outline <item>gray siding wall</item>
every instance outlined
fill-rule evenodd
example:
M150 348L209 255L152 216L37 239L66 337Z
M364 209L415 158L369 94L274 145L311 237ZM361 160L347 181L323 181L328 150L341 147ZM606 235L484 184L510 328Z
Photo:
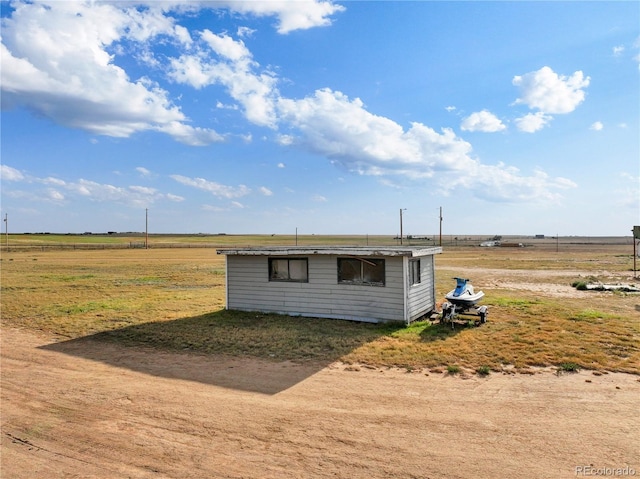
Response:
M421 267L420 275L421 283L414 285L408 284L408 316L410 321L414 320L435 309L434 274L434 256L425 256L420 257ZM410 278L407 276L407 282L410 283Z
M403 321L405 306L404 290L406 280L403 273L403 257L385 257L386 286L372 286L337 284L337 256L331 255L308 256L308 268L309 282L305 283L268 281L268 256L259 256L227 255L227 308L232 309L283 313L293 315L347 319L366 321Z

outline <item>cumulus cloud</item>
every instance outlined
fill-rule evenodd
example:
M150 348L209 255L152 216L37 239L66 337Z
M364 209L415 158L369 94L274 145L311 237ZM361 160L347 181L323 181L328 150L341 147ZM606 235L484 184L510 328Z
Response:
M486 166L473 156L471 145L448 128L437 130L416 121L405 128L391 119L369 112L363 101L325 87L303 98L283 98L278 90L278 75L258 63L243 40L252 34L247 28L238 30L234 39L229 32L191 31L176 23L170 12L180 9L225 8L244 15L276 17L278 33L286 34L296 30L331 24L331 17L345 9L329 1L303 0L292 2L175 2L127 2L66 2L14 3L11 15L2 19L2 107L20 105L63 125L98 134L124 138L141 131L156 131L187 145L201 146L223 141L230 136L193 124L160 82L148 77L133 79L115 62L121 50L133 49L144 64L163 67L163 79L200 90L216 84L224 89L231 101L212 100L212 106L240 111L252 124L277 130L276 141L287 147L305 148L325 156L341 167L357 174L415 179L434 178L444 192L454 183L476 192L493 187L496 176L504 182L495 192L506 191L514 184L521 196L534 197L545 185L550 191L566 186L560 181L537 174L528 176L502 165ZM536 131L550 122L550 114L571 112L584 98L584 90L590 81L579 72L564 78L546 67L513 79L521 94L516 102L538 110L515 121L521 131ZM98 198L169 198L157 192L82 181L60 185L59 191ZM242 197L251 191L244 185L232 187L204 179L172 175L176 182L229 199ZM468 115L461 128L466 131L498 132L506 128L499 118L485 110ZM172 45L155 58L151 48L153 42ZM2 170L4 175L15 178L15 172Z
M267 196L272 196L273 194L273 192L268 188L263 186L259 188L259 191L262 195Z
M590 126L590 130L599 131L603 130L604 126L602 122L598 121L596 121Z
M160 60L151 53L149 42L167 39L189 51L194 47L194 39L185 27L175 24L171 11L208 8L224 8L247 15L273 16L278 19L277 29L281 33L331 24L331 16L345 9L329 1L304 0L293 2L143 2L63 2L47 0L41 2L12 4L12 14L2 19L1 76L3 109L21 105L64 126L83 129L94 134L118 137L128 137L137 132L153 130L167 134L187 145L200 146L222 141L224 136L210 129L189 125L187 117L158 83L147 77L133 79L114 61L125 40L137 51L137 59L153 67L160 67ZM244 106L248 119L260 125L274 125L269 94L273 91L274 79L269 73L253 74L251 56L244 44L224 34L217 35L205 30L197 40L220 58L219 63L212 63L202 49L194 56L185 55L173 60L173 78L196 87L218 82L226 86L233 98ZM238 34L246 37L252 31L243 28Z
M521 96L516 100L514 104L524 104L533 109L550 114L560 114L569 113L575 110L579 104L585 100L585 88L590 84L590 78L584 76L583 71L577 71L570 76L559 75L546 65L539 70L520 76L514 76L512 83L520 89Z
M250 189L244 185L240 185L235 187L225 185L212 181L207 180L203 178L192 178L179 175L171 175L170 177L179 183L209 192L215 196L229 199L242 197L250 193Z
M522 117L516 119L515 123L518 130L529 133L533 133L543 128L549 124L553 118L549 115L547 115L542 112L538 112L536 113L531 113L527 114Z
M247 119L253 123L263 126L274 127L276 123L274 101L278 94L276 87L277 79L273 73L267 70L259 71L259 64L253 60L252 55L241 40L235 40L225 34L218 35L205 29L200 36L201 44L196 51L171 59L168 74L175 82L189 85L197 89L216 84L224 86L231 97L240 104ZM234 108L228 105L224 108Z
M449 193L455 188L464 188L481 198L493 201L523 201L554 200L559 197L557 190L575 187L570 180L559 178L550 178L540 171L530 176L523 175L519 170L505 165L485 165L472 155L472 146L449 129L442 129L440 133L421 123L414 123L406 130L392 120L369 113L360 99L350 99L341 92L324 89L316 91L314 95L301 100L281 99L278 108L283 119L300 132L299 144L328 157L348 170L358 174L382 177L400 176L417 180L433 177L441 192Z
M137 132L148 130L157 130L172 134L177 131L176 139L189 144L199 144L203 141L188 138L190 133L202 135L201 131L175 127L188 120L179 107L173 104L165 90L147 77L131 80L125 71L114 63L114 56L107 51L123 39L135 42L145 42L160 34L175 35L173 20L156 9L140 9L103 3L73 2L44 2L40 3L17 3L11 17L3 18L1 53L3 66L1 74L3 108L22 105L62 125L82 129L95 134L117 137L127 137ZM211 131L208 140L219 139Z
M461 127L462 131L497 132L502 131L506 129L506 127L499 118L492 113L486 110L483 110L479 112L475 112L462 120Z
M250 1L248 2L220 2L229 8L242 13L249 13L254 15L267 16L274 16L278 17L277 31L283 35L295 30L307 29L315 27L332 25L331 16L346 9L342 6L327 1L305 0L298 0L293 2L289 1L263 2Z

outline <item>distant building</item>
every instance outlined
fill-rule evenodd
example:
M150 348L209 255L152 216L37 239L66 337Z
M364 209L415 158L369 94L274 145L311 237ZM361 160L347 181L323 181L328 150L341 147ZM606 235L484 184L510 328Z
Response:
M416 247L290 247L233 248L220 249L216 253L226 255L226 309L280 313L297 316L329 318L371 322L399 321L409 323L432 312L435 308L435 268L434 255L443 252L440 247L422 248Z
M543 234L537 234L536 236L535 234L535 239L545 239L545 235Z

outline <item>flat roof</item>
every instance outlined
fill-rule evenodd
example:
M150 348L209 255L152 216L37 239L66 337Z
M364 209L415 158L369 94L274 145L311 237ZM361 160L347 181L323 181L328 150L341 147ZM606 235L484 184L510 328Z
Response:
M432 255L442 253L442 247L387 246L370 247L358 246L265 246L267 247L221 248L217 250L217 254L232 255L263 256L328 255L369 256L401 256L416 257Z

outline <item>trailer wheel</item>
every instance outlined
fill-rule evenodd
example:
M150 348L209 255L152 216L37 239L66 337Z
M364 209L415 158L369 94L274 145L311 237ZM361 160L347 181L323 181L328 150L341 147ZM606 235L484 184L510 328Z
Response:
M441 322L446 322L450 315L450 308L448 304L446 303L442 305Z
M482 312L480 313L479 314L480 318L480 322L483 324L486 323L486 318L488 313L486 312Z

